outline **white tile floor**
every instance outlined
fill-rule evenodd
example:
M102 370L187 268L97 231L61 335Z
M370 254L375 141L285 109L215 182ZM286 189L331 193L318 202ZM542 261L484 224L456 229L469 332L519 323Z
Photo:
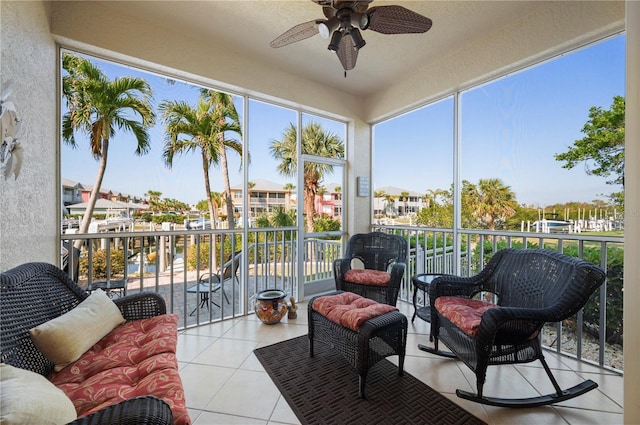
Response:
M265 325L252 316L181 331L178 340L178 356L187 404L194 424L298 424L299 422L253 353L254 349L307 333L306 304L301 304L297 320L284 319L278 325ZM616 374L551 353L545 355L561 387L570 387L589 377L599 384L599 388L574 399L557 405L528 409L510 409L485 406L460 399L454 394L457 388L475 391L475 375L461 363L428 354L417 349L417 344L428 342L428 324L416 318L415 323L409 325L405 370L446 396L473 414L490 424L623 424L622 410L623 379ZM487 395L525 397L554 391L538 361L527 365L489 367L485 389ZM410 319L414 309L408 304L399 301L398 307ZM389 357L394 363L398 357Z

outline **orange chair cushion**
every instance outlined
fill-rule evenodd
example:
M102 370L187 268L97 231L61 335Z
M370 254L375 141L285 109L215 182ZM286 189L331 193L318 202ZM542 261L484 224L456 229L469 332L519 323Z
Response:
M445 296L435 299L435 307L438 312L464 332L471 337L476 337L478 332L483 313L490 309L498 307L495 304L482 300Z
M352 269L347 271L344 275L344 280L348 282L367 285L378 286L388 286L391 277L390 273L383 271L374 270L366 269Z
M77 360L58 372L52 373L48 378L55 385L64 391L74 404L78 417L83 417L110 405L139 396L154 395L164 400L171 408L175 425L191 424L187 409L176 356L178 315L166 314L150 318L128 322L117 327L94 345Z
M342 326L357 332L364 322L368 320L398 309L396 307L385 304L378 303L375 301L350 292L344 292L340 294L318 297L314 301L312 306L313 310L324 316L329 320Z

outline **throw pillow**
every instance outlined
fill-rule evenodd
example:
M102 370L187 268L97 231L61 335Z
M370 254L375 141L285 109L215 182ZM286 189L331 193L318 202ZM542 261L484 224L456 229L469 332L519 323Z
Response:
M0 367L0 423L4 425L19 424L65 424L78 418L73 404L63 391L55 386L43 376L34 372L2 363Z
M121 312L112 300L101 290L96 290L85 300L67 313L30 330L30 334L35 346L50 360L55 364L54 371L59 371L76 360L91 347L110 332L117 326L125 322Z

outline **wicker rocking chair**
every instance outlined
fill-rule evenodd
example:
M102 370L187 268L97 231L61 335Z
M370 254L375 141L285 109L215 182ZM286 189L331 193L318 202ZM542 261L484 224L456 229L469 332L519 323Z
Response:
M395 306L396 304L401 282L404 275L407 252L407 242L403 237L379 232L372 232L364 234L355 234L349 240L345 257L334 261L334 273L337 290L352 292L375 301ZM358 260L360 263L358 268L353 266Z
M547 405L564 401L581 395L597 387L595 382L588 380L564 391L560 388L544 358L540 334L544 324L559 322L573 316L585 305L592 294L605 280L605 272L591 263L555 252L541 249L505 249L497 252L479 274L466 278L451 276L442 276L434 279L429 288L430 303L432 311L431 332L433 347L418 345L424 351L462 360L476 375L477 393L456 390L459 397L483 404L505 407L527 407ZM556 392L536 397L512 399L486 397L483 393L487 367L491 365L527 363L540 360ZM440 341L452 351L444 352L439 350ZM481 294L492 299L492 303L477 298Z

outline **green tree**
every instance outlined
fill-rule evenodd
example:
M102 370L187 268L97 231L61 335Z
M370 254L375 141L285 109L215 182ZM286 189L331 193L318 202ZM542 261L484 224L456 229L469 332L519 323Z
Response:
M96 177L84 216L79 228L80 233L87 232L100 191L107 164L110 142L114 137L117 130L129 131L134 135L136 142L135 154L140 156L146 154L150 148L149 135L147 131L155 122L155 114L152 107L152 90L148 82L141 78L121 77L112 81L96 66L88 60L68 53L63 53L63 68L66 73L63 77L62 86L63 94L68 110L62 118L62 135L64 142L74 148L78 147L75 137L76 131L88 134L90 147L93 156L99 163ZM78 248L82 245L83 241L79 240L74 244Z
M341 222L326 214L320 214L314 218L314 232L322 232L337 231L341 230Z
M160 211L160 206L159 208L160 203L159 199L162 194L162 192L150 190L149 189L146 193L146 194L149 198L149 204L151 211L155 211L156 212Z
M295 226L296 220L296 215L294 210L287 211L283 208L274 208L273 212L262 214L256 217L255 222L255 226L260 228L277 227L291 227Z
M407 208L408 210L407 204L410 194L410 193L406 191L402 191L400 194L400 196L399 201L400 199L403 203L403 215L407 216Z
M472 185L467 187L463 195L469 196L468 201L471 207L473 216L484 226L490 230L496 230L497 223L504 223L507 219L515 214L518 205L516 200L515 193L499 179L480 179L477 186Z
M625 98L621 96L614 96L611 108L607 110L599 107L591 107L589 111L589 118L581 131L586 137L574 141L573 145L565 152L554 155L555 159L564 163L562 167L568 169L572 169L579 163L584 163L586 174L613 178L606 183L624 185L624 156L625 128ZM621 206L623 201L623 192L614 192L609 197Z
M228 166L226 151L229 148L237 152L242 158L242 146L236 139L226 139L226 132L231 131L237 133L240 137L242 136L240 119L231 95L216 91L203 89L200 94L208 101L214 111L221 130L228 125L232 126L233 130L218 131L217 135L218 139L219 163L222 170L223 186L224 190L223 194L223 198L227 211L227 218L230 230L235 227L234 210L229 177Z
M247 184L247 188L248 208L245 210L248 212L248 216L249 218L253 217L252 203L251 197L252 193L252 189L254 188L256 184L252 181L248 181Z
M435 190L428 190L425 196L427 206L419 211L416 218L418 224L429 227L452 228L453 226L453 212L452 193L442 189L437 189Z
M208 202L210 217L217 217L217 212L213 201L209 174L209 170L212 165L221 164L225 191L225 198L227 205L229 228L234 228L233 213L233 206L231 202L226 152L227 146L242 156L242 145L237 139L227 138L227 133L235 133L241 136L241 128L237 113L229 95L206 90L201 93L195 108L183 101L164 101L160 104L159 108L162 113L166 128L165 145L163 155L166 165L171 169L175 156L197 151L200 153L204 179L206 195Z
M286 192L285 205L285 210L289 210L290 209L292 197L291 196L296 187L291 183L287 183L283 186L283 190L287 191Z
M302 127L301 153L332 158L344 158L344 143L337 135L325 131L320 124L313 122ZM289 177L295 177L297 172L297 129L292 122L284 132L281 140L272 140L270 147L270 151L273 157L280 162L277 168L281 175ZM313 220L315 213L315 199L322 182L324 175L333 171L333 165L306 162L304 169L304 209L306 221L306 228L308 232L313 232Z
M396 214L395 206L394 208L395 202L395 198L393 195L385 193L384 191L380 191L382 192L382 198L384 198L385 208L385 215L389 215L390 212L392 216Z

